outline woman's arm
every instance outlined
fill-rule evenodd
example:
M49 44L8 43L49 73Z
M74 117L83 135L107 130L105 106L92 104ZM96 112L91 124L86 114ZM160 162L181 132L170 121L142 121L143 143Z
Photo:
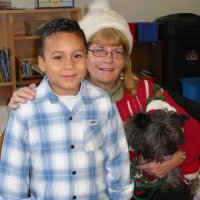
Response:
M178 165L182 172L187 171L188 167L190 168L190 166L195 165L195 166L199 163L200 151L200 123L191 116L181 107L173 100L167 91L163 91L162 93L164 97L164 100L176 109L178 113L183 114L190 116L189 120L185 123L184 128L184 130L185 144L180 146L180 151L185 152L185 156L186 156L184 160L181 164L178 162L178 157L171 161L162 161L165 162L160 164L153 163L155 164L149 163L149 166L152 169L147 169L153 173L157 174L159 177L161 173L162 175L162 171L170 169L170 166L168 168L168 164L175 167ZM153 88L155 88L153 83L149 82L149 91L150 95L153 95ZM144 167L147 168L148 166L148 165ZM153 169L154 165L155 169Z
M154 161L143 164L141 164L137 165L137 169L143 170L149 174L159 178L163 178L164 177L172 170L181 164L184 160L185 156L183 152L181 151L176 151L178 152L174 153L171 160L168 160L160 162L156 162Z
M25 87L21 88L13 93L13 96L12 96L8 105L10 110L14 109L19 107L19 103L25 104L28 101L26 100L30 100L34 98L35 96L35 91L34 89L36 88L36 84L33 83L31 84L27 87Z
M187 168L187 166L197 162L199 157L200 157L200 123L196 120L190 116L190 119L185 123L184 128L185 144L180 146L180 150L185 153L186 157L183 162L182 157L183 157L180 152L173 155L173 159L168 161L164 161L160 163L152 162L149 163L144 165L140 165L140 169L142 169L149 173L154 175L158 177L162 177L166 175L169 171L176 167L180 165L181 166L181 170L182 172L182 168ZM164 97L164 100L176 109L178 113L182 114L189 115L186 111L177 104L166 91L163 91L162 93ZM152 98L155 94L154 92L155 84L151 82L148 82L149 93ZM143 105L144 107L145 109L145 105Z
M185 144L180 146L180 149L186 153L186 158L182 164L185 165L189 165L199 159L200 155L200 123L186 112L183 108L176 104L169 94L165 91L164 94L166 98L165 99L166 103L167 102L176 109L178 113L187 115L190 117L187 121L184 126L184 130Z

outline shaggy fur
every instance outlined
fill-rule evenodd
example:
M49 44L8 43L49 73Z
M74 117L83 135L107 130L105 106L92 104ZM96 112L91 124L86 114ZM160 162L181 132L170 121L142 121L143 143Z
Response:
M155 110L157 111L146 113L141 112L136 114L130 119L125 126L125 130L128 143L130 148L131 148L141 156L146 161L155 161L159 162L163 160L167 160L171 158L171 157L178 149L180 144L184 143L183 125L188 119L188 117L184 115L181 115L175 112L167 112L164 110ZM176 188L181 187L181 177L183 177L178 168L176 168L168 174L162 186L162 189ZM199 181L195 180L195 185L192 184L192 190L195 191L198 186ZM135 173L136 170L133 163L131 167L131 171Z

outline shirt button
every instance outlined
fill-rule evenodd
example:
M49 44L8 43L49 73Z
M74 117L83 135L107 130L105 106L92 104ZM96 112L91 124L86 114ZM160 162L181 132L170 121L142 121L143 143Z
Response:
M75 175L76 173L76 171L73 171L72 174Z
M72 120L72 117L69 117L69 120Z
M73 196L73 199L76 199L76 196Z
M71 149L74 149L74 145L71 145Z

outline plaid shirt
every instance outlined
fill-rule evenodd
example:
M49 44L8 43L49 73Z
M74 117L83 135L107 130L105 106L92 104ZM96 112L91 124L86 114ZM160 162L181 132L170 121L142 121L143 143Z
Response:
M6 130L2 152L0 170L0 199L11 200L26 199L49 200L71 200L75 199L88 200L127 200L131 198L133 189L133 185L130 181L130 175L128 149L123 127L119 114L115 105L103 91L93 86L86 81L82 81L80 93L81 98L72 111L71 111L62 103L58 99L51 89L46 76L37 89L37 94L35 99L23 105L19 108L11 112ZM27 195L30 188L32 197L28 198Z

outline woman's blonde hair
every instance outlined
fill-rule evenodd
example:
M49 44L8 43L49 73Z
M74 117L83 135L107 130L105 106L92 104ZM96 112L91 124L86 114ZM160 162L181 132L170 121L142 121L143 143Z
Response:
M125 77L122 79L123 87L129 91L132 95L136 95L136 89L138 81L138 79L132 72L131 59L129 53L130 46L128 41L126 37L125 37L123 33L113 28L104 28L93 35L88 42L88 47L89 47L93 44L107 44L111 45L116 46L122 45L123 49L125 52L126 53L125 58L125 64L118 78L120 79L121 76Z

